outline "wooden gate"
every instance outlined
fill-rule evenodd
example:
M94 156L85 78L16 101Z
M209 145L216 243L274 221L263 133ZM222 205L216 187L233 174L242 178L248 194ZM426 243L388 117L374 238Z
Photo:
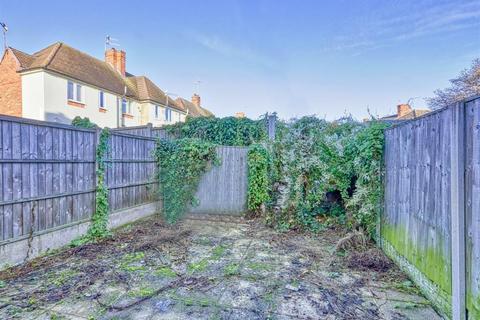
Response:
M215 166L202 177L197 191L195 197L198 201L198 206L190 208L190 213L223 214L241 214L246 211L247 193L247 154L248 148L244 147L221 146L217 148L217 153L221 160L221 165L217 167Z

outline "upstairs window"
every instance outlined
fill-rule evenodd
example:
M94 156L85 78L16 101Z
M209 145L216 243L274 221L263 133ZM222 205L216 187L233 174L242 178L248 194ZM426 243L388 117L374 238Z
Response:
M122 113L127 113L127 101L126 99L122 99Z
M171 120L171 115L172 117L171 110L172 109L166 108L165 111L165 121L166 121L170 122Z
M78 101L82 101L82 86L79 84L77 84L76 87L76 100Z
M127 114L131 114L131 101L126 100L128 99L123 98L122 101L122 113Z
M68 81L68 85L67 94L68 100L73 100L74 98L74 86L72 82L70 81Z
M68 100L74 100L72 101L82 102L83 95L82 89L83 91L82 85L75 83L71 81L68 81L67 86L67 96Z
M105 95L103 91L100 91L99 94L99 106L100 108L104 108L104 109L106 108L105 99Z
M159 118L160 110L159 111L160 107L157 105L154 106L155 114L155 118L157 119Z

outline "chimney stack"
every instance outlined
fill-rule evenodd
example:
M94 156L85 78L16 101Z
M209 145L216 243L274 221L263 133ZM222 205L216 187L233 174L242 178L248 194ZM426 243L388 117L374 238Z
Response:
M201 105L201 99L199 95L195 93L196 94L193 94L192 98L192 102L195 106L200 107Z
M125 51L121 50L116 50L115 48L111 48L105 51L105 62L109 63L109 64L123 76L125 76L126 72L126 55Z
M400 104L398 105L397 106L397 116L398 118L403 116L407 114L413 110L409 104Z

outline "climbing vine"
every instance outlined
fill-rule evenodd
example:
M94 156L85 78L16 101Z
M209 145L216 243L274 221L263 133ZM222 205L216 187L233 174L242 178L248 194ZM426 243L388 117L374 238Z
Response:
M331 223L341 223L353 229L363 229L373 237L375 227L375 218L379 207L382 191L381 178L382 174L383 132L386 124L374 122L359 123L347 117L331 123L315 117L304 117L285 124L285 127L272 146L272 201L266 216L268 222L283 229L300 228L316 231Z
M253 120L246 118L224 117L226 118L204 117L188 117L185 123L181 122L165 127L168 133L175 138L198 138L218 145L237 146L248 146L255 143L267 140L266 121L264 118L257 120Z
M194 196L198 186L201 176L209 169L211 165L220 163L216 151L215 144L195 138L186 138L172 141L158 140L155 153L158 170L157 171L160 188L161 197L163 201L163 211L165 219L168 223L175 223L187 209L189 205L196 206L197 202Z
M99 142L96 151L96 160L97 164L96 175L97 179L96 194L96 209L92 217L90 226L86 234L78 239L74 240L71 245L75 246L94 241L111 235L108 229L108 214L109 210L108 195L108 189L105 183L105 174L109 135L110 135L108 128L104 128L100 133Z
M248 210L251 212L257 213L265 209L265 206L270 198L270 180L269 176L270 158L269 153L265 147L259 144L254 144L249 147L247 159L248 173L248 189L247 196Z

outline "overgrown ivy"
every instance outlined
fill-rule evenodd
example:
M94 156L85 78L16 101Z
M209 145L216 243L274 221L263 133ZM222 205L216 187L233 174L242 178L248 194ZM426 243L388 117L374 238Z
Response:
M81 118L83 117L77 116L72 120L72 125L77 127L88 128L96 128L97 126L95 123L91 122L89 118L87 117Z
M263 141L267 140L266 119L254 120L247 118L224 117L226 118L204 117L187 117L186 122L181 122L165 127L167 131L172 137L179 138L198 138L218 145L235 146L246 146Z
M305 117L284 124L271 148L272 156L271 182L272 186L272 203L266 216L268 222L283 229L299 227L315 231L332 222L346 224L349 228L362 229L372 236L374 235L376 218L382 192L381 179L382 175L383 131L386 125L380 122L360 123L347 117L331 123L315 117Z
M254 144L249 147L247 158L248 174L248 180L247 205L249 212L258 213L265 210L266 205L270 199L270 189L271 183L269 175L270 159L269 153L263 145L259 144Z
M160 193L163 203L163 212L165 219L168 223L175 223L186 211L189 205L194 206L198 204L194 196L198 186L201 176L213 165L218 164L220 160L217 156L215 144L195 138L185 138L171 141L162 140L158 140L155 153L155 157L158 168L157 172L160 186Z
M109 211L108 194L108 189L105 183L105 175L106 163L108 148L108 143L110 134L108 128L104 128L100 133L99 142L96 151L96 160L97 164L96 175L97 180L96 193L96 200L95 211L92 217L89 228L86 234L78 239L72 241L71 245L76 246L95 241L110 235L108 228L108 215Z

